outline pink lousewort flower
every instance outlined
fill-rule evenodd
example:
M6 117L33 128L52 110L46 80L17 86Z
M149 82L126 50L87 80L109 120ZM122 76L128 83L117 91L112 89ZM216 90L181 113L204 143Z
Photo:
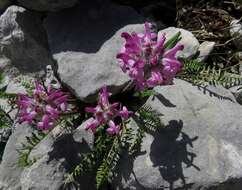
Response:
M115 124L111 119L108 123L109 129L108 127L106 131L108 131L106 132L112 135L117 134L118 134L120 130L120 126Z
M65 113L67 110L67 103L68 95L67 95L63 92L60 90L56 90L54 89L49 85L46 90L41 84L36 81L35 82L35 89L33 90L33 94L30 96L22 94L19 94L18 97L17 104L19 108L18 121L21 123L26 123L32 125L36 125L38 129L45 130L51 129L55 126L57 121L62 113Z
M121 68L123 72L127 73L131 79L135 82L136 86L140 91L146 88L152 88L158 85L162 85L171 84L176 74L180 71L182 67L181 63L177 60L176 55L178 51L183 50L184 46L179 44L174 47L170 49L165 49L165 43L166 39L165 35L161 36L158 40L156 34L151 32L151 24L146 22L145 25L145 30L144 34L138 34L134 32L131 34L124 32L121 35L126 41L120 52L117 56Z
M126 120L127 120L132 113L132 112L128 110L124 105L122 109L118 109L120 103L115 103L111 104L109 101L109 98L111 94L107 91L107 87L105 86L104 86L99 94L99 98L98 105L95 107L86 107L85 110L86 112L94 114L93 115L93 117L87 120L85 128L88 130L89 128L93 132L95 132L97 128L98 127L102 125L108 125L108 128L106 129L107 133L112 134L110 135L118 134L120 130L120 126L114 123L114 119L117 117L121 117L121 119Z

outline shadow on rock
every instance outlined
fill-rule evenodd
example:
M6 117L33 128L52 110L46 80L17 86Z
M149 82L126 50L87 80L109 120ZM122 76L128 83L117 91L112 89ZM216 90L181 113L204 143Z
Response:
M82 156L91 151L91 149L88 144L83 138L81 142L76 141L73 137L73 134L67 134L60 137L54 142L52 151L48 153L49 155L49 159L47 163L49 163L53 160L57 160L58 161L63 162L63 166L65 169L67 173L68 173L72 172L75 167L80 163L83 157ZM81 189L85 190L94 189L95 182L93 181L94 179L92 175L88 173L84 176L77 177L74 182L76 183L70 184L64 189L79 189L81 186Z
M167 126L157 126L155 130L146 130L146 137L144 137L142 145L134 154L130 154L127 150L122 154L122 158L118 166L115 178L115 184L119 186L121 184L123 185L121 189L130 189L130 187L135 188L138 190L154 190L154 183L150 183L151 176L153 172L157 171L161 173L159 179L168 182L169 186L164 186L163 182L157 184L156 190L162 190L166 189L175 190L186 190L190 189L194 185L191 183L187 183L184 175L183 170L187 168L193 168L198 171L200 171L199 167L195 165L194 161L196 157L196 154L188 150L188 146L193 149L193 142L199 138L196 136L191 138L189 135L182 131L183 125L182 121L171 120ZM145 160L149 157L152 165L147 165ZM175 188L175 182L181 181L181 185ZM146 168L147 170L141 169ZM135 121L138 125L137 121ZM140 165L144 164L144 166Z
M57 53L67 51L81 52L88 53L96 53L108 39L109 39L121 28L129 24L143 23L143 17L139 16L138 13L129 7L116 5L108 0L95 0L91 1L80 2L78 6L59 12L50 14L45 21L45 24L49 37L52 53Z
M168 99L161 94L157 94L153 97L156 97L164 106L169 107L176 107L176 105L174 104Z
M182 164L186 164L186 168L192 167L199 171L200 171L200 168L194 164L194 159L197 155L187 150L187 146L193 147L193 142L199 138L197 136L192 138L187 135L189 134L182 132L183 125L182 121L171 120L165 128L159 129L153 134L154 140L151 145L150 158L152 162L154 167L159 167L160 173L164 180L168 182L170 190L181 189L179 188L174 188L174 182L181 180L183 185L182 189L189 189L192 184L186 184L186 178L183 173L183 169Z
M221 100L227 100L233 102L234 102L234 98L233 100L232 98L227 96L227 95L220 94L212 90L211 90L206 86L202 87L204 86L197 86L198 90L202 91L204 95L209 95L211 97L215 97Z

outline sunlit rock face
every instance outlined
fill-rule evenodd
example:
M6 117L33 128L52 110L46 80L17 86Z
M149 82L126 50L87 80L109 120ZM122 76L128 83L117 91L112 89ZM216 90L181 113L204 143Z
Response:
M120 164L116 181L116 189L137 190L184 189L194 190L215 188L216 189L237 190L241 190L242 168L242 148L241 137L242 133L241 124L241 116L242 112L241 105L237 104L229 90L218 88L199 89L186 82L179 80L175 80L174 86L156 87L155 91L159 94L147 100L146 105L150 106L160 115L164 126L158 126L156 131L148 131L143 140L140 152L138 152L135 158L124 155ZM129 126L133 128L138 127L136 122L132 121Z

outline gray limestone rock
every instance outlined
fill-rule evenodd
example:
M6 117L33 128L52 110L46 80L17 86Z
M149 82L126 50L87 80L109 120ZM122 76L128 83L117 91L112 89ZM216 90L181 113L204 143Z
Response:
M21 143L25 142L26 138L25 137L31 135L32 128L30 126L18 125L9 140L6 146L3 157L0 170L0 189L11 189L15 190L19 189L26 190L32 189L45 190L62 190L64 185L65 178L69 172L71 172L74 168L81 160L83 158L83 154L89 152L92 147L94 142L94 138L93 134L86 131L82 125L76 129L72 133L59 127L54 129L32 149L28 157L28 161L37 160L32 164L24 168L23 168L18 165L18 155L17 149L21 148ZM87 190L92 187L90 184L95 184L90 177L89 175L80 179L80 183L86 181L82 188Z
M241 134L242 136L241 122L242 106L234 102L233 96L229 90L212 88L206 90L200 89L184 81L179 80L175 80L175 85L163 87L156 87L155 91L160 94L153 98L151 98L145 103L153 108L158 113L164 115L160 117L165 126L157 126L157 130L148 132L143 140L140 152L134 160L124 155L118 170L119 177L116 180L116 189L121 190L152 190L175 189L203 190L212 189L241 190L242 186L241 182L242 178L242 151ZM133 121L129 126L136 128L137 124Z
M133 9L129 7L116 5L106 0L102 1L95 0L95 3L91 2L87 2L84 4L61 12L50 14L45 21L45 26L48 34L50 47L57 64L57 73L61 81L65 84L82 100L86 102L96 101L97 93L103 85L107 85L113 94L120 92L129 81L129 77L120 70L116 57L117 53L119 52L124 42L120 35L123 31L132 32L139 32L143 31L143 26L138 24L143 22L143 18L136 13Z
M230 29L230 34L233 39L233 41L235 45L238 49L239 50L241 51L242 49L242 23L238 20L233 20L232 22L231 20Z
M23 170L24 169L20 167L18 163L19 154L18 153L18 149L20 149L22 145L21 143L26 143L26 139L25 136L29 136L31 134L32 130L29 126L25 125L18 125L17 124L16 129L12 135L10 137L6 145L2 159L2 161L0 167L0 189L5 190L10 190L8 189L14 190L18 190L21 188L20 183L20 176Z
M159 30L158 37L164 34L165 32L166 36L167 40L168 40L173 36L180 31L181 32L181 36L182 38L180 42L179 43L184 45L184 50L179 52L178 52L177 56L180 58L186 59L191 58L197 54L200 45L198 41L195 37L191 32L181 28L170 27L160 31Z
M197 59L200 62L206 61L206 60L213 50L214 50L215 42L206 41L202 43L201 43L199 47L199 55Z
M0 18L0 46L1 62L0 66L5 69L6 65L10 64L16 68L21 72L28 73L33 72L37 72L45 68L46 65L52 64L52 59L48 49L48 43L46 34L44 28L42 27L42 23L40 15L32 12L21 7L15 6L10 6L4 13Z

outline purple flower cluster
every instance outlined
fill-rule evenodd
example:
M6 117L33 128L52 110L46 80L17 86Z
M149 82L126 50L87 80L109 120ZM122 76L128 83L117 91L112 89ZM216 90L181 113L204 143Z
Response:
M112 94L107 91L107 87L105 85L101 90L99 97L98 105L95 107L86 107L85 111L94 114L92 115L94 116L87 120L85 128L87 129L91 129L93 133L94 132L96 131L97 127L107 124L108 128L106 129L107 133L111 134L112 135L117 134L119 133L121 129L119 125L114 124L114 119L119 116L120 117L124 120L127 120L132 112L128 110L125 106L122 107L120 105L120 103L116 103L110 104L108 97ZM117 107L121 107L119 110Z
M51 129L55 126L57 121L61 114L67 112L67 103L68 95L67 95L60 90L56 90L51 87L51 85L48 86L47 89L35 80L35 89L33 90L33 94L30 96L23 94L19 94L18 97L17 104L19 108L18 119L19 123L26 123L32 125L36 125L38 129L45 130Z
M165 44L166 38L163 34L158 40L156 34L151 32L151 24L146 22L145 25L145 33L143 34L134 32L131 34L124 32L121 35L126 41L120 52L117 56L121 68L123 72L128 73L129 77L135 82L137 89L142 90L148 88L152 88L158 85L164 85L171 84L176 74L180 71L182 66L180 62L176 59L176 54L179 50L183 50L184 46L179 44L174 47L170 49L165 48Z

